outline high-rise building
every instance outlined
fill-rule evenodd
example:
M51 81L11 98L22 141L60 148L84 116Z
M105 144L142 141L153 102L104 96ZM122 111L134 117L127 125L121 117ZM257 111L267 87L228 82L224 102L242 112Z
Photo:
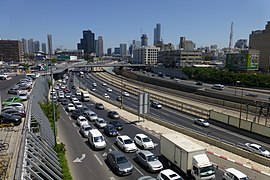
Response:
M161 25L158 23L157 23L155 28L154 29L154 45L155 45L160 42L161 42Z
M35 41L35 52L38 52L40 49L40 42L39 41Z
M42 50L46 55L47 52L46 47L46 43L42 43Z
M28 52L27 40L23 38L22 39L22 47L24 55L25 53L29 53Z
M99 53L99 51L98 40L95 40L95 52L97 56Z
M97 54L100 58L101 57L104 55L103 46L103 40L102 36L98 36L98 50L99 50Z
M210 50L217 50L218 46L216 45L210 45Z
M259 50L260 57L259 58L259 70L263 71L264 72L270 72L270 21L268 21L265 27L265 30L261 30L253 31L252 32L249 37L249 48L252 49Z
M182 49L186 51L194 51L194 50L196 47L195 43L194 43L190 40L186 40L186 38L184 37L180 37L179 49Z
M114 55L120 55L120 48L119 47L115 47L114 50Z
M48 34L47 36L48 44L48 52L49 58L52 58L53 53L52 40L52 35Z
M22 60L23 50L21 41L15 40L0 40L0 60L7 61L20 61Z
M95 53L95 34L90 30L84 30L83 33L83 37L84 38L80 39L80 43L77 44L78 51L79 50L84 50L84 53L87 54Z
M125 56L127 55L127 44L122 43L121 45L120 43L120 55Z
M142 47L141 46L141 45L140 41L133 40L132 43L134 47L134 49Z
M235 48L244 49L246 49L248 47L247 44L247 39L239 39L235 44Z
M28 42L28 52L29 54L33 54L35 51L35 44L33 40L34 39L29 39Z
M157 55L159 50L160 52L160 48L158 47L142 46L144 47L138 48L133 50L133 54L132 63L137 64L149 64L153 65L157 64Z
M107 56L111 56L112 54L112 48L108 48L107 51Z
M142 34L141 39L141 46L143 47L144 46L148 46L148 38L146 34Z

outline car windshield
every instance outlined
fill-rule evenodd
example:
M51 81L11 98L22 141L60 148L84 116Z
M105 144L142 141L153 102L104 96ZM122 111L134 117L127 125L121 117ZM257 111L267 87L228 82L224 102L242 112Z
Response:
M105 123L105 120L101 119L100 121L99 119L99 123Z
M147 157L148 162L151 162L159 160L157 159L159 158L154 155L151 155Z
M13 115L6 113L1 114L6 118L11 118L12 116Z
M86 126L85 131L90 131L91 129L91 127L87 127Z
M265 152L263 151L268 151L263 147L259 147L260 151Z
M132 144L134 142L130 139L127 139L123 141L125 142L123 143L128 144Z
M117 130L112 126L108 126L108 129L112 131Z
M142 141L145 142L151 142L151 139L147 137L145 138L143 138Z
M243 178L238 179L240 180L249 180L249 178L247 177L243 177Z
M100 142L104 141L104 140L103 136L96 136L98 137L94 137L94 142Z
M127 160L125 156L119 156L121 157L117 157L116 160L117 164L122 164L127 162Z
M209 166L200 168L200 175L201 177L205 177L209 176L213 174L215 174L215 169L213 165L211 166Z

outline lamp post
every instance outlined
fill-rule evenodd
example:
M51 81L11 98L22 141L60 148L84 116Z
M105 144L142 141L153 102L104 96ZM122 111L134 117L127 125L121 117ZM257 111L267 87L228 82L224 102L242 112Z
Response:
M237 88L237 84L241 82L240 81L236 81L235 84L235 96L236 94L237 90L236 92Z
M242 108L243 101L242 103L243 99L243 84L241 90L242 91L241 94L241 100L240 109L239 122L239 129L241 125Z
M54 134L54 139L55 145L57 143L56 140L56 122L55 109L54 94L53 93L54 85L53 78L52 63L51 64L51 83L52 89L51 89L53 97L52 99L53 113L53 120Z

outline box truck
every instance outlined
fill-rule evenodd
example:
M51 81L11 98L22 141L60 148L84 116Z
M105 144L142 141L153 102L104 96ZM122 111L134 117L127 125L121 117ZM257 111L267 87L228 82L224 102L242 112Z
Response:
M85 101L90 101L90 95L88 91L82 90L81 91L81 101L87 102Z
M185 173L189 179L193 178L197 180L208 180L215 179L215 167L209 160L206 154L206 149L190 140L180 134L174 134L168 133L170 134L162 134L160 140L160 152L167 160L169 166L175 166Z

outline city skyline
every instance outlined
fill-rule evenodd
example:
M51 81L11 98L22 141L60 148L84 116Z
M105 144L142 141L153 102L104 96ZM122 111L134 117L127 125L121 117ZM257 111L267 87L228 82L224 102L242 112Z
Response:
M141 34L146 34L148 38L148 45L153 45L154 29L157 23L161 23L161 38L164 43L173 43L176 47L179 43L179 37L185 37L193 41L197 47L214 45L215 43L219 48L228 47L229 43L230 24L234 21L234 27L233 46L238 39L248 39L250 33L255 30L263 29L265 25L270 19L270 12L267 10L270 5L270 1L264 0L257 2L249 0L246 1L242 0L236 2L231 0L222 2L218 2L210 0L202 2L193 0L186 2L180 2L173 0L169 3L163 2L156 3L152 0L144 2L144 8L141 8L141 3L132 3L121 0L116 2L98 1L93 1L89 2L84 0L74 3L61 0L56 2L51 0L46 1L46 6L43 6L43 11L36 7L35 1L31 0L24 2L17 0L3 2L0 11L0 21L2 25L0 32L0 39L22 40L22 38L29 39L38 39L42 42L46 42L47 33L53 35L53 48L62 47L69 49L77 49L77 44L81 37L81 31L90 29L98 36L103 36L104 49L118 47L120 43L131 44L133 40L140 40ZM12 12L19 11L23 9L28 10L18 16ZM65 4L64 11L60 13L57 7L61 7ZM123 16L126 17L119 22L118 18ZM97 8L87 9L90 5L93 7L103 7Z

